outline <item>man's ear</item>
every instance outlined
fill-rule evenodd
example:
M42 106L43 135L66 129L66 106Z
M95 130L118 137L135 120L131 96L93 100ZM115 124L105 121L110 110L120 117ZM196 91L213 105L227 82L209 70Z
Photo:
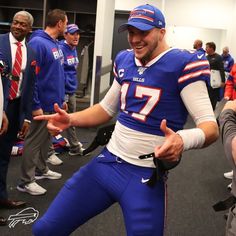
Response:
M160 29L159 33L160 32L159 36L159 40L162 41L165 36L166 32L165 28L164 28Z

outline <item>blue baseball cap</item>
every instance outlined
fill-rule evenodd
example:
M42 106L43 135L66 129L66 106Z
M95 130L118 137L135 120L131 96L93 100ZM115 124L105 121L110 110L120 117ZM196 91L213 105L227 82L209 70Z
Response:
M76 32L80 33L81 31L77 25L75 24L71 24L67 25L65 32L66 33L74 34Z
M165 20L164 16L160 10L153 6L148 4L144 5L142 5L135 8L131 11L127 23L123 24L119 27L118 32L121 32L127 30L128 26L132 26L140 30L145 31L151 30L153 28L165 28Z

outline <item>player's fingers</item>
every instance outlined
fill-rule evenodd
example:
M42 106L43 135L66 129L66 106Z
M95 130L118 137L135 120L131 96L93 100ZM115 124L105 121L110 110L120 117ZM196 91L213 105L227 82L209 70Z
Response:
M61 114L65 114L66 113L64 109L61 109L57 103L55 103L54 106L54 111L57 113Z
M56 115L52 114L50 115L42 115L34 116L33 119L36 120L50 120L51 119Z
M160 128L161 130L164 134L166 136L174 133L174 131L167 127L167 123L166 119L164 119L161 121Z
M53 132L58 133L62 132L62 130L58 127L49 122L48 121L47 127L50 133L55 133Z
M168 146L165 142L162 146L155 147L155 151L154 149L155 155L156 157L160 157L166 155L168 155L169 151L168 153L169 144Z

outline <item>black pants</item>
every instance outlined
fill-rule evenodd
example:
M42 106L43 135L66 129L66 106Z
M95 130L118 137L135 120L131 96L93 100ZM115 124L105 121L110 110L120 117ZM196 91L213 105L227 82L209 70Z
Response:
M217 88L213 89L212 87L208 86L208 92L211 103L213 109L214 111L217 103L217 101L219 101L220 93L220 88Z
M6 199L8 198L7 189L7 175L8 167L10 159L12 147L17 137L17 134L19 130L20 126L20 98L9 101L6 111L5 110L9 123L8 129L7 131L4 135L0 136L0 199Z

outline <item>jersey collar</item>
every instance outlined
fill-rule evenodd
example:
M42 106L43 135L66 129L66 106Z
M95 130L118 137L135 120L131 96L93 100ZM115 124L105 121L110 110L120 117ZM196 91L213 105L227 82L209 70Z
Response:
M156 57L150 61L145 65L143 65L141 61L135 57L135 62L136 66L143 67L149 67L159 60L160 58L170 51L176 48L170 48L160 54Z

